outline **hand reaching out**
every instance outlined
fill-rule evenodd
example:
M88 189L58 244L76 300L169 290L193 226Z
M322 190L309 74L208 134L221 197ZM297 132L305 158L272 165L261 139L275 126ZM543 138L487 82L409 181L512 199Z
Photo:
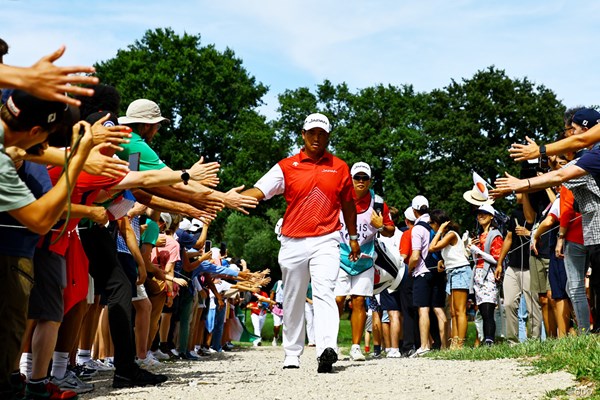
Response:
M204 164L204 159L202 156L199 161L192 166L188 171L192 180L201 182L205 181L212 182L216 180L217 185L219 180L217 176L220 166L217 162L213 162Z
M77 86L83 84L97 84L99 81L97 77L76 74L86 74L95 73L95 68L88 66L81 66L59 67L54 64L65 52L65 46L61 46L58 50L42 58L29 68L22 68L20 72L22 83L19 88L45 100L63 102L73 106L78 106L82 103L75 98L69 97L65 94L92 96L94 92L92 89Z
M224 201L226 207L232 209L237 210L247 215L250 213L245 208L256 208L258 201L255 197L239 194L244 189L243 185L238 187L230 189L225 195Z
M540 156L539 150L539 146L533 140L528 137L526 137L527 144L513 143L509 151L511 158L515 159L517 162L534 159Z

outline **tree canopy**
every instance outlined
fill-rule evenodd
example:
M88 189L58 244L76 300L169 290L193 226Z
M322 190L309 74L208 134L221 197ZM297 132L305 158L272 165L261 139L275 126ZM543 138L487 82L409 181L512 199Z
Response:
M116 57L95 65L101 82L117 87L123 97L123 109L135 98L148 98L158 103L162 112L172 122L162 128L152 145L167 164L173 168L189 166L201 156L221 163L221 191L243 184L252 185L277 162L302 146L300 132L305 116L313 112L323 112L332 122L331 151L350 164L364 160L373 168L373 189L385 198L388 204L403 211L415 195L422 194L429 198L431 207L444 209L456 220L470 225L470 208L461 195L472 186L471 171L475 171L491 182L506 170L514 173L520 167L509 158L507 149L511 143L521 141L527 136L543 141L553 139L562 126L563 106L553 91L526 78L509 78L504 71L493 66L476 72L473 77L451 82L448 86L428 92L417 93L410 84L395 86L383 84L351 91L346 83L334 84L327 79L313 91L307 87L290 88L279 95L278 118L270 122L256 111L268 89L247 71L231 49L220 52L212 45L202 46L200 35L176 34L170 28L146 32L142 39L117 53ZM250 265L275 268L279 246L272 228L286 206L280 197L260 206L248 216L227 212L218 218L209 236L228 242L230 253L247 259ZM508 204L500 201L499 206L508 212Z

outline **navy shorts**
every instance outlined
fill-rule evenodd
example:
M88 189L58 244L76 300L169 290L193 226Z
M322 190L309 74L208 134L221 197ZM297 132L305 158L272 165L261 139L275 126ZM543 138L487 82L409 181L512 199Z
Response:
M567 284L567 278L564 264L564 260L556 258L553 254L550 259L549 270L548 275L552 295L552 299L558 300L567 299L568 295L566 288Z
M433 271L414 278L413 285L413 307L428 307L441 308L445 307L445 301L446 297L445 288L446 284L445 279L445 273L440 273L436 271Z
M399 291L395 291L394 293L390 293L386 290L383 290L380 295L380 305L382 310L389 311L401 311L400 304L400 300Z
M29 298L28 319L62 322L64 310L64 303L63 292L66 286L66 261L65 257L51 251L40 248L36 248L33 261L35 281Z

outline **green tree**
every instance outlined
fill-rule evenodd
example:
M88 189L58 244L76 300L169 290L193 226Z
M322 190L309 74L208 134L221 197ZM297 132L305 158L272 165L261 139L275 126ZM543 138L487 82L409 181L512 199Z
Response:
M243 256L251 270L261 270L267 268L271 269L272 280L278 279L281 275L277 259L280 244L276 237L274 230L277 221L282 215L277 208L269 209L265 212L265 217L249 216L245 216L238 213L232 213L227 219L226 229L224 234L228 241L227 244L231 254Z
M151 145L166 163L174 169L190 166L202 155L208 161L217 161L221 163L220 184L219 189L224 191L242 184L252 184L277 161L287 154L287 143L279 141L273 130L257 111L268 88L257 81L247 71L231 49L219 51L212 45L202 46L200 35L176 35L172 29L148 30L142 39L118 52L115 58L96 64L97 74L103 83L115 86L122 95L123 109L132 101L138 98L148 98L159 104L162 114L172 121L168 124L164 124ZM220 214L214 225L219 239L223 239L221 232L228 212Z
M542 85L536 85L526 78L514 79L507 77L505 71L492 66L475 74L472 78L459 82L452 80L451 84L442 89L432 91L422 118L427 145L427 158L423 172L419 177L421 181L420 191L429 198L432 207L445 209L452 216L470 226L469 207L461 195L473 186L471 171L476 171L491 183L506 171L518 174L520 166L511 159L507 150L513 142L524 142L526 135L538 141L553 140L563 126L562 117L565 108L551 90ZM511 207L503 200L495 205L507 212Z
M401 208L409 204L411 194L416 191L414 182L405 178L417 175L420 170L419 161L426 153L426 143L420 129L422 110L426 103L426 95L415 93L413 87L409 85L399 87L379 85L352 93L345 83L335 86L327 79L318 88L314 95L306 88L286 91L279 99L282 118L277 125L292 138L292 132L300 132L304 116L319 110L329 117L332 125L332 133L330 139L330 150L350 165L359 161L367 162L372 168L374 178L373 189L384 196L390 205L397 205ZM297 135L297 144L301 145L300 135Z

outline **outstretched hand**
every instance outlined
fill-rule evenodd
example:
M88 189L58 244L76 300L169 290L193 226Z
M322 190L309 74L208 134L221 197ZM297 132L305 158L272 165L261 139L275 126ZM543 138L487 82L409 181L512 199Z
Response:
M115 126L104 126L104 124L109 118L111 114L107 114L92 125L92 128L94 143L96 145L108 142L115 144L126 143L130 142L129 138L131 137L131 127L119 125Z
M512 143L510 150L509 148L510 157L514 159L518 162L537 158L540 155L539 150L539 146L530 137L526 137L527 144Z
M245 208L254 208L258 205L258 201L255 197L244 195L243 196L240 192L244 189L244 185L234 188L233 188L226 193L224 198L225 206L228 208L236 210L248 215L249 213Z
M82 103L78 100L67 96L66 93L77 95L92 96L94 92L92 89L80 87L81 84L97 84L99 81L97 77L82 75L72 75L75 74L87 74L94 73L95 69L90 66L81 66L59 67L54 64L65 52L65 46L61 46L58 50L42 58L29 68L23 68L23 82L22 89L40 98L51 101L60 101L74 106L78 106Z
M103 176L115 179L121 178L129 172L128 163L129 162L113 157L108 156L104 154L112 154L116 151L122 151L121 147L113 145L112 143L107 142L93 147L84 166L84 171L90 174Z
M220 164L216 162L211 162L204 165L204 158L200 157L199 161L194 164L188 171L192 180L197 181L205 181L212 182L215 178L218 184L218 179L217 174L220 168Z
M495 182L495 188L489 191L490 196L495 199L507 196L513 192L519 191L521 188L521 180L505 172L505 178L498 178Z

